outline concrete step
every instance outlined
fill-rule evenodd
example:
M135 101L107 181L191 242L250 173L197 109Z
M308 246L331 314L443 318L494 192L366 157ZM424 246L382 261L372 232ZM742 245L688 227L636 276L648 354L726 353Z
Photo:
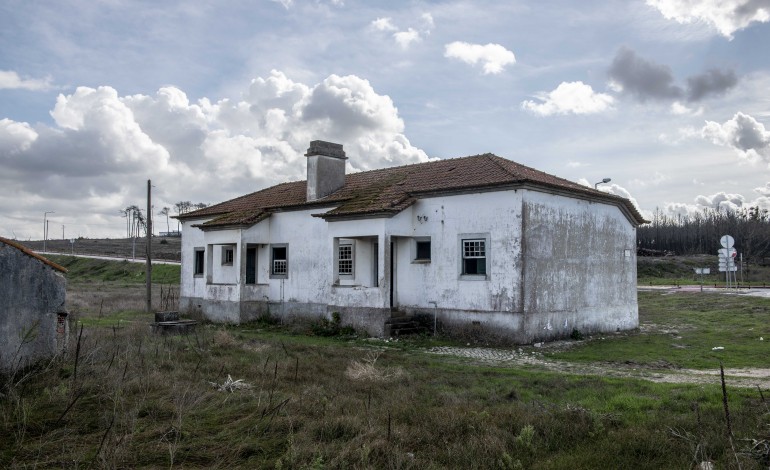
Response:
M411 316L401 316L385 320L385 336L391 337L395 337L420 334L429 331Z

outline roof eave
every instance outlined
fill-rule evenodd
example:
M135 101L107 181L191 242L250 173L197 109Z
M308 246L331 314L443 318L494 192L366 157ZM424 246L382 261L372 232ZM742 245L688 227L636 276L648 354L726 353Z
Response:
M27 255L42 262L50 267L63 273L67 273L68 269L60 265L37 253L15 241L1 237L0 236L0 241L12 247L17 249Z
M259 222L248 224L238 223L240 224L231 224L211 225L207 226L203 224L192 225L192 227L199 228L200 230L205 232L210 231L228 230L237 229L246 229L255 225Z
M386 210L363 212L336 214L312 214L313 217L323 218L325 221L330 222L350 220L357 220L377 218L392 218L404 209L400 209L396 210L384 211Z

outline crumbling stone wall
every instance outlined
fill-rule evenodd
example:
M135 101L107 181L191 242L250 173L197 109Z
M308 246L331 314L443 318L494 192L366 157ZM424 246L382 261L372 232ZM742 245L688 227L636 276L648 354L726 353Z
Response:
M66 281L63 274L49 264L23 251L18 247L0 240L0 371L6 373L25 367L41 359L51 357L64 346L67 330L66 312L64 308L66 289Z

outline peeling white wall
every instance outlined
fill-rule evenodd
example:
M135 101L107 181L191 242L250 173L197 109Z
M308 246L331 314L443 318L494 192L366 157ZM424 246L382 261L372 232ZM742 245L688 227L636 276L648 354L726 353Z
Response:
M477 311L514 311L519 307L521 242L521 191L509 191L456 195L422 199L395 218L393 234L405 237L398 239L397 282L398 306L409 307L434 308L430 301L435 301L438 307ZM487 277L479 280L461 276L461 238L473 238L478 235L486 235L490 241L487 247ZM414 263L414 237L431 237L431 263Z
M523 206L524 248L523 270L524 280L523 287L524 311L529 313L548 312L561 314L543 322L542 328L576 328L582 331L598 330L599 325L605 324L605 331L638 327L636 276L636 230L618 207L532 191L527 191Z
M265 302L315 314L327 314L335 309L358 309L353 315L371 315L371 322L382 321L381 315L393 306L411 312L432 311L441 312L446 321L472 323L516 333L518 339L526 340L568 335L574 327L584 332L634 328L638 325L636 294L636 229L618 207L525 189L499 191L424 198L393 217L328 222L312 215L329 209L278 212L250 228L201 232L188 221L183 223L182 298L210 301L211 316L224 321L240 322L238 303L245 301ZM486 240L486 276L462 276L462 238L482 238ZM355 245L354 276L339 276L335 265L337 244L351 240ZM284 280L270 275L270 244L288 244L288 275ZM245 254L247 246L257 247L257 283L245 285ZM206 276L193 276L194 248L205 246L207 250ZM431 258L429 262L415 260L415 239L431 240ZM236 243L234 266L226 267L219 262L222 244ZM395 246L393 263L395 269L391 286L391 240Z

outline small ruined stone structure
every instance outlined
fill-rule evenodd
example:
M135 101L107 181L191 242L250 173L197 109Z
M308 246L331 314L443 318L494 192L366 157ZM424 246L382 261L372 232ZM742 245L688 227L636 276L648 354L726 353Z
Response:
M41 359L52 357L65 347L68 331L67 314L64 307L66 291L66 281L63 275L66 269L42 257L13 241L0 237L0 371L7 373L27 366Z
M582 333L615 331L638 327L636 280L636 227L645 221L630 201L488 154L348 174L344 174L347 156L339 144L313 140L307 152L307 181L284 183L177 217L183 225L180 308L214 321L240 323L266 315L288 319L294 317L339 318L341 322L374 335L388 335L388 322L401 315L424 315L445 328L465 328L523 343L569 336L576 329Z

